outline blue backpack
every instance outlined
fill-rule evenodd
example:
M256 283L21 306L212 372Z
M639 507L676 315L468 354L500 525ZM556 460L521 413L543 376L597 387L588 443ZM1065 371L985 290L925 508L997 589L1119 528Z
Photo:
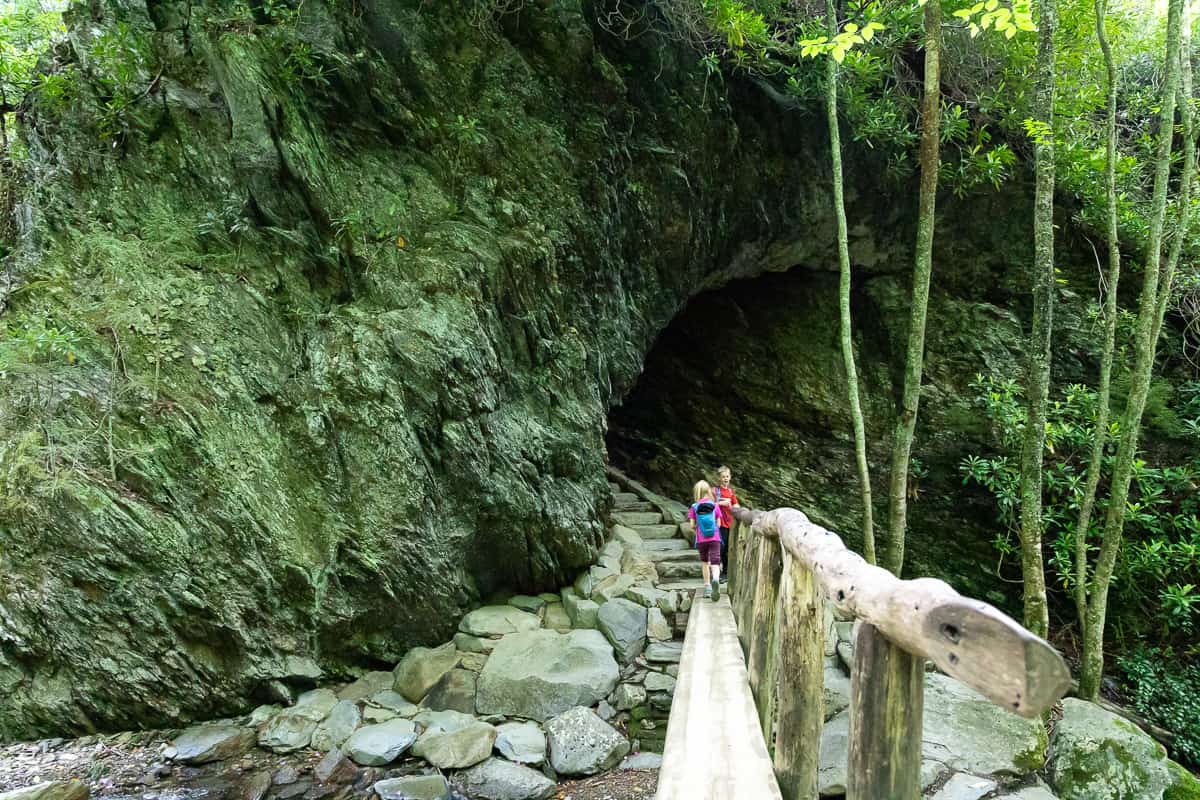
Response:
M717 527L716 514L717 506L715 502L709 500L705 500L692 505L695 512L699 535L707 539L717 535Z

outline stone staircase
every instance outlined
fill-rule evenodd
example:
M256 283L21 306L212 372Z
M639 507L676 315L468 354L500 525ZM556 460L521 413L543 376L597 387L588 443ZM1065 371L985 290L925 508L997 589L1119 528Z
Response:
M629 560L639 560L653 577L653 589L662 599L660 607L674 611L666 614L673 635L671 641L652 642L637 660L648 672L644 682L647 689L646 701L629 709L628 731L644 750L661 752L665 741L674 683L695 591L703 586L698 555L685 536L688 527L683 506L649 492L638 484L622 476L622 482L638 490L630 492L619 483L610 483L613 505L610 515L610 542L619 542L624 550L621 559L626 573ZM655 691L658 684L671 685L671 692ZM602 568L606 561L601 555Z
M656 568L660 581L671 582L670 589L699 588L702 570L699 558L684 534L688 527L686 522L670 519L661 507L633 492L621 491L619 485L614 483L610 487L617 487L613 493L614 506L610 517L615 531L618 525L636 534L642 541L641 549ZM694 586L686 585L689 578L697 581Z

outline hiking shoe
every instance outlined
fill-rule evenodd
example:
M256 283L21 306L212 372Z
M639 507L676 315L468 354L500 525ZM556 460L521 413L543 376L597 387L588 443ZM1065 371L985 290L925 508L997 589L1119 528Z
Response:
M710 585L705 587L703 596L706 598L710 598L712 595L712 589Z
M711 592L712 600L715 602L719 601L720 597L720 585L717 579L713 579L711 582Z

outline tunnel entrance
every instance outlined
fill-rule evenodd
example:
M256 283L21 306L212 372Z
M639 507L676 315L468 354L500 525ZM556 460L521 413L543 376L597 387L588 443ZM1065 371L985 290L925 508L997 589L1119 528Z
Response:
M848 546L861 551L861 510L838 327L837 273L803 266L726 285L694 297L655 341L634 389L610 413L606 442L610 462L668 497L687 502L693 482L703 477L711 481L719 465L730 465L739 494L755 508L796 507L841 536ZM957 333L942 329L948 320L961 324L965 308L979 309L979 301L944 295L932 303L926 382L931 384L915 449L925 476L914 482L906 574L942 577L961 590L1011 608L1003 582L995 575L994 508L987 496L963 488L958 467L963 455L988 447L986 425L981 425L968 387L974 375L1002 356L983 347L970 329ZM877 526L886 525L886 488L897 364L901 364L906 335L908 291L902 276L890 272L856 276L852 307L862 403L866 421Z
M850 530L858 527L851 503L830 504L823 487L845 487L847 500L853 496L855 473L837 323L838 274L801 267L741 281L695 296L656 341L634 390L611 412L607 443L610 461L669 497L685 500L693 483L702 477L711 480L720 464L732 467L736 484L760 506L789 505L804 509L844 504L846 511L829 518ZM884 397L888 390L885 364L889 362L887 340L875 335L874 326L864 325L862 346L869 354L870 368L862 370L870 397ZM879 318L872 299L861 291L854 296L854 312L863 321Z

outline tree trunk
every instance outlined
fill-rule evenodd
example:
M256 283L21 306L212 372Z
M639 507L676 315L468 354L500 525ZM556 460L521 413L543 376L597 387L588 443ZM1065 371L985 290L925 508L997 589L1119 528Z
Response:
M1026 381L1027 412L1021 455L1020 500L1021 504L1020 523L1024 600L1024 625L1042 638L1048 635L1048 614L1042 548L1042 461L1045 442L1046 409L1050 374L1051 340L1055 284L1053 208L1054 178L1053 108L1055 89L1054 37L1057 20L1057 0L1039 0L1039 12L1036 80L1035 118L1043 127L1035 133L1034 281L1034 303Z
M1144 271L1144 278L1134 339L1135 362L1130 378L1130 390L1120 427L1121 431L1111 482L1111 496L1105 520L1086 620L1080 681L1080 696L1085 699L1097 698L1103 669L1103 639L1110 583L1121 541L1133 464L1136 455L1140 425L1151 377L1161 319L1158 313L1160 282L1169 288L1172 275L1160 275L1161 249L1166 211L1177 90L1179 81L1183 0L1169 0L1168 11L1165 75L1159 127L1160 136L1156 158L1151 214ZM1169 258L1166 267L1173 268ZM1185 119L1190 125L1190 112ZM1180 208L1186 213L1186 203Z
M1095 499L1101 474L1108 429L1111 374L1114 350L1117 309L1117 290L1120 277L1121 259L1118 229L1117 195L1115 181L1116 159L1116 113L1118 89L1116 68L1105 29L1106 0L1095 0L1097 38L1104 57L1108 95L1107 101L1105 182L1107 206L1107 241L1109 265L1104 288L1106 292L1103 309L1105 325L1103 349L1101 360L1092 452L1090 457L1084 494L1080 501L1079 515L1075 531L1074 598L1081 635L1085 635L1087 603L1088 557L1087 541Z
M834 207L837 225L840 282L839 299L841 344L847 379L849 407L854 430L856 457L859 475L863 508L863 540L864 556L869 563L874 564L876 560L873 525L873 513L869 472L866 453L865 429L859 396L857 373L854 357L850 311L851 274L848 247L848 236L844 205L840 137L837 113L837 82L838 64L830 54L827 68L826 107L830 139ZM826 0L827 22L830 39L837 35L838 29L834 0Z
M920 398L928 301L932 267L932 253L939 158L940 128L940 69L942 13L939 0L929 0L924 7L925 42L924 89L920 151L920 175L918 221L903 394L894 432L890 475L888 536L882 564L898 577L902 571L905 544L909 463Z

